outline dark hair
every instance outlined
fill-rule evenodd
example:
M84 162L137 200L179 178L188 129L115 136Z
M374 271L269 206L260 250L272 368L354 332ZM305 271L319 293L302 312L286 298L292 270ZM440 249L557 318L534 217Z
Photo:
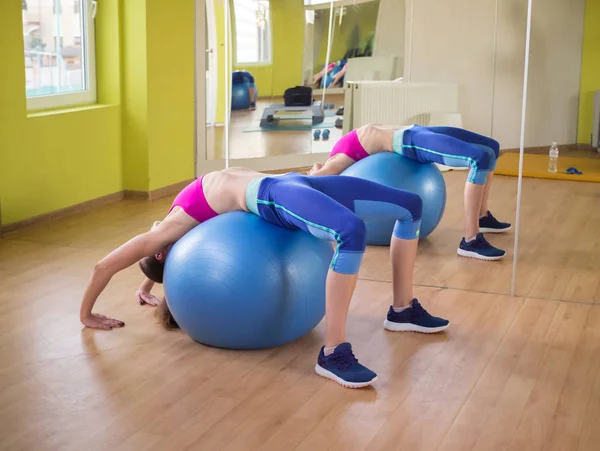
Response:
M164 266L164 262L160 261L154 256L148 256L139 261L139 266L143 273L151 280L157 283L163 284Z
M156 307L155 314L156 319L158 323L162 325L165 329L170 330L179 328L179 326L171 313L165 298L163 298L161 303Z

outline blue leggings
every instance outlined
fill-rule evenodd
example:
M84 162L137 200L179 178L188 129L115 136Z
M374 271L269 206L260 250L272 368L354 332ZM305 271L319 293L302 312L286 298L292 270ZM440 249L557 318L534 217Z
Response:
M357 274L359 269L366 246L366 227L363 219L379 219L389 217L397 219L393 234L398 238L410 240L418 238L421 221L422 201L418 195L354 177L328 176L312 177L291 173L281 176L260 178L252 181L246 191L246 202L249 210L271 223L292 230L303 230L320 239L337 242L337 247L330 266L333 271L345 274Z
M464 129L452 127L426 127L416 125L408 129L399 131L394 135L393 148L394 152L398 153L408 158L424 163L434 162L453 167L470 167L468 181L475 184L486 184L487 175L495 169L500 149L499 143L493 139Z

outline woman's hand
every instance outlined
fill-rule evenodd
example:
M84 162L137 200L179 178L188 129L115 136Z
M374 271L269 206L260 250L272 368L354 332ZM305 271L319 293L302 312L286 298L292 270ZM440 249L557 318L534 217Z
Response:
M90 314L86 316L81 318L81 322L87 327L92 328L110 330L114 327L122 327L126 324L121 321L107 317L103 315L94 313L90 313Z
M152 306L156 306L160 305L161 301L160 299L153 295L149 292L143 291L142 289L138 289L136 292L136 296L140 305L148 304L148 305Z

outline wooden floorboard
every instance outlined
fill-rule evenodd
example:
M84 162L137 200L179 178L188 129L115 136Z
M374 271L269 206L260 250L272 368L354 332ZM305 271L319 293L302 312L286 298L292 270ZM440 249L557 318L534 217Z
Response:
M154 321L151 308L138 306L133 295L141 279L138 268L129 269L115 277L98 303L98 310L126 321L126 328L106 332L85 329L78 323L78 306L93 264L112 248L145 229L168 210L169 198L151 202L128 200L102 206L92 211L10 233L0 243L0 450L387 450L597 450L600 437L600 307L599 238L595 227L600 214L595 207L600 185L525 179L517 298L509 296L512 260L490 263L456 257L456 247L462 235L461 196L465 172L445 173L449 196L445 217L437 230L420 246L415 273L415 293L428 309L452 321L446 334L424 335L386 332L381 325L391 299L391 277L388 248L368 248L348 319L348 336L360 360L378 373L379 381L369 390L347 390L314 374L313 366L324 335L323 323L300 340L280 348L260 351L228 351L201 346L179 331L165 332ZM513 221L516 179L498 176L492 198L494 214ZM513 234L490 238L512 254Z

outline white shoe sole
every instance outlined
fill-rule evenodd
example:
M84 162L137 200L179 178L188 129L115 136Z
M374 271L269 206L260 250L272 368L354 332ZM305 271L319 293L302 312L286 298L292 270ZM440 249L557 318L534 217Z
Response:
M481 255L475 252L470 251L466 251L462 249L458 248L457 250L457 254L461 256L471 258L478 259L486 261L496 261L502 259L506 254L496 257L489 257Z
M317 363L315 367L315 370L317 374L325 378L330 379L347 388L353 389L366 387L377 381L377 376L370 381L366 382L349 382L342 379L337 376L333 373L327 370L322 367Z
M511 230L512 226L508 226L510 227L503 229L483 228L479 228L479 231L482 233L503 233Z
M396 332L414 332L428 334L437 333L442 331L448 328L450 324L435 328L427 328L413 324L409 323L397 323L390 321L386 319L384 322L384 328L389 331Z

